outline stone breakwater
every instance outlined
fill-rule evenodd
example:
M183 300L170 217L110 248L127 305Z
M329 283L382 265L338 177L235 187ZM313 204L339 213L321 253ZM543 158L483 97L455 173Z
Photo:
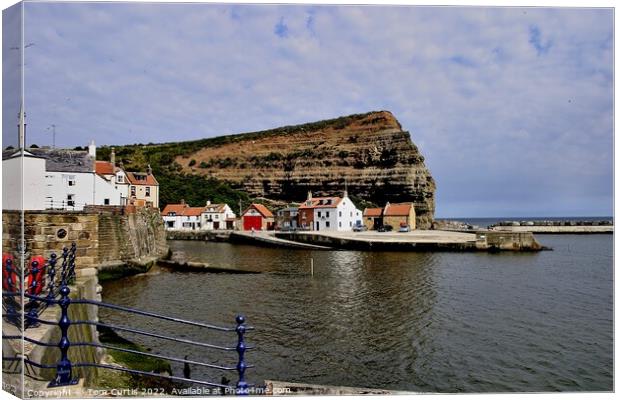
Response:
M595 221L587 220L552 221L546 220L541 221L504 221L488 226L491 231L512 232L531 232L541 234L599 234L603 233L610 234L614 232L613 221L609 220Z

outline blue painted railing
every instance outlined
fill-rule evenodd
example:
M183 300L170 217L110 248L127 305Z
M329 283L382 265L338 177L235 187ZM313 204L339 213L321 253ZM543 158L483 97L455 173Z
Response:
M75 269L76 247L74 242L70 248L63 248L60 271L56 269L59 258L53 253L46 262L40 257L32 257L23 278L27 283L25 292L21 292L17 289L24 286L20 281L19 270L10 256L3 256L3 317L6 322L22 329L43 325L56 325L60 328L61 337L58 343L42 342L23 335L2 335L3 339L22 339L36 345L59 348L60 354L59 361L54 365L37 363L24 357L3 357L3 361L22 362L27 366L45 369L56 369L56 376L47 386L56 387L77 384L78 378L74 373L75 368L101 368L122 371L132 374L154 377L220 388L229 394L249 394L251 386L245 380L246 369L254 367L245 363L245 352L253 348L245 343L246 332L255 329L245 325L245 318L241 315L236 315L235 326L226 327L167 316L156 313L88 299L71 299L69 284L75 280ZM97 342L71 342L69 338L69 328L73 325L88 325L127 332L137 335L213 349L222 352L237 352L237 365L227 366L133 350ZM158 373L136 370L112 365L83 362L71 362L68 356L69 348L79 346L87 346L112 350L224 371L236 371L238 380L235 386L182 377L163 375ZM107 308L118 312L137 315L175 323L228 333L236 333L236 346L225 346L179 338L129 327L88 320L71 321L69 317L69 307L80 304ZM45 308L58 304L61 310L59 321L41 320L40 315ZM22 314L19 299L26 303L24 308L25 317L22 322Z

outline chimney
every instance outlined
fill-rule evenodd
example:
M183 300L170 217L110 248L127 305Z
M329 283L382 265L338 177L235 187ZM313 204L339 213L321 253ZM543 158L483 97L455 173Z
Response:
M182 199L180 200L180 204L185 205L185 201L186 200Z
M116 166L115 161L115 152L114 147L111 147L110 160L111 164L114 166Z
M207 206L211 205L211 201L209 200L208 199L206 204Z
M149 163L147 166L147 173L148 175L152 175L152 169Z
M89 155L96 159L96 150L95 141L93 140L92 139L88 147L88 149Z

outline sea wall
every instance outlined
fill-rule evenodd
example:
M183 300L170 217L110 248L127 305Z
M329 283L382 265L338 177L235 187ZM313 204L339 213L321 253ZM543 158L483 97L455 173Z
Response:
M109 206L86 207L83 211L50 210L40 211L25 211L24 216L24 240L26 256L41 255L47 258L53 252L59 255L63 247L68 246L73 242L77 244L76 261L76 269L91 268L104 269L109 266L127 266L131 264L144 264L166 254L168 250L163 222L157 209ZM17 211L4 211L2 220L3 228L3 252L16 252L20 243L21 229L20 219L21 213Z

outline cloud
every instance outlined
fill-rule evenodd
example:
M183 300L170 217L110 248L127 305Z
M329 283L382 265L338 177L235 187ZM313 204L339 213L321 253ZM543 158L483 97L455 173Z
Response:
M26 3L26 42L37 43L26 51L26 87L29 143L51 144L47 126L55 123L58 143L68 147L86 144L91 137L101 144L145 143L192 139L257 130L380 109L391 110L421 150L438 184L438 216L510 211L523 204L525 215L534 210L559 213L588 208L595 214L612 213L613 72L613 14L609 9L520 8L247 5L120 3ZM483 199L498 205L494 208L478 206Z

